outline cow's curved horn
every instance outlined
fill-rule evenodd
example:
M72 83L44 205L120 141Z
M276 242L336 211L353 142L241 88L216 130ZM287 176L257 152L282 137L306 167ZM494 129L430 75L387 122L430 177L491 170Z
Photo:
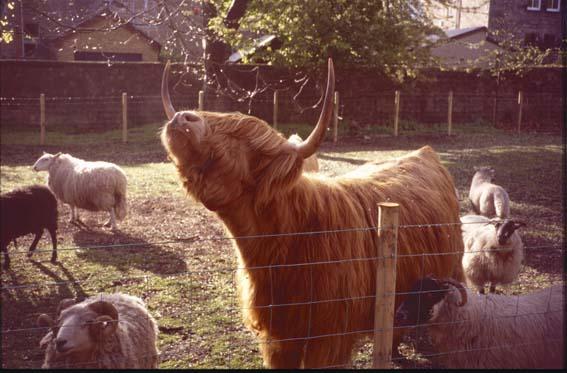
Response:
M163 106L168 119L171 120L176 112L172 104L169 93L168 86L168 77L170 66L170 61L167 61L163 74L162 78L161 89L161 94Z
M328 71L327 86L322 111L318 121L314 129L307 139L300 143L297 147L299 154L305 159L315 153L323 139L327 128L332 119L333 109L333 95L335 87L335 80L333 63L331 57L328 60Z

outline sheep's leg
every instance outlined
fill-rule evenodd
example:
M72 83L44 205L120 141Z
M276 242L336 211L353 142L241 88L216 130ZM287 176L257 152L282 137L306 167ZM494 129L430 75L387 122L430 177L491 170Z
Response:
M76 220L76 214L75 207L73 205L69 205L70 207L71 213L71 217L69 221L70 223L74 223Z
M52 249L52 253L51 262L54 263L57 261L57 245L56 230L52 228L48 230L50 231L49 232L51 237L53 250Z
M114 208L111 208L109 211L110 217L108 221L103 225L106 227L112 227L112 231L117 230L116 221L116 217L115 213Z
M489 288L490 293L495 293L495 284L491 283L490 286L490 290Z
M42 229L38 231L35 233L35 237L29 249L27 256L30 257L33 255L33 251L35 251L37 244L39 241L43 233L43 227Z
M8 244L7 243L4 245L2 245L2 249L4 257L4 261L3 268L4 270L8 270L10 266L10 259L8 255L7 248Z

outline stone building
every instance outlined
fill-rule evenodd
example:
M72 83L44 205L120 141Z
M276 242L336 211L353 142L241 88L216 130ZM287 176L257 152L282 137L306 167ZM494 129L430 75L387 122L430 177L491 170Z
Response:
M455 29L462 29L474 27L488 26L488 16L489 0L450 0L444 3L438 2L432 2L425 5L425 12L435 25L444 30Z
M169 0L165 2L154 0L66 0L54 1L22 0L12 2L7 7L5 1L1 2L0 15L9 23L3 32L8 35L9 42L0 39L0 59L23 59L76 60L157 61L163 47L170 53L182 50L188 55L198 57L203 55L201 39L199 30L202 25L201 10L197 0L193 1ZM187 36L177 37L176 33Z
M534 45L544 48L560 48L562 40L562 17L565 17L565 8L567 5L565 0L491 0L490 2L488 26L492 37L497 41L512 36L525 44Z

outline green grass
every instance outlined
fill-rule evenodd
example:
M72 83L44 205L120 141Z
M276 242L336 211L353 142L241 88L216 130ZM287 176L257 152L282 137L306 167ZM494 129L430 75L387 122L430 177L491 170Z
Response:
M38 313L53 313L62 298L121 291L142 297L160 325L161 368L260 368L262 363L255 337L244 327L236 295L235 280L236 258L230 241L207 239L225 235L223 226L214 215L185 195L174 168L168 161L157 136L160 124L149 124L131 129L128 144L121 143L121 131L76 133L47 129L47 145L39 146L37 132L1 130L0 191L5 192L18 186L44 182L46 174L33 172L30 167L42 153L64 151L84 159L113 161L123 167L129 179L128 197L129 211L127 219L120 223L120 232L114 234L100 227L107 215L81 211L83 220L92 227L91 231L80 230L67 222L70 216L68 206L59 205L59 264L48 262L51 248L48 238L44 235L32 260L24 256L32 236L18 238L18 248L9 246L13 269L2 273L2 286L11 288L2 290L2 330L19 330L2 334L2 368L36 368L41 366L42 354L38 344L45 330L20 330L34 328ZM455 136L445 137L442 125L426 127L404 122L399 138L390 137L388 126L350 133L347 123L340 123L338 145L325 141L318 154L321 172L328 175L337 175L353 169L366 161L388 160L428 144L434 147L453 176L461 197L461 213L469 212L467 196L474 166L491 165L496 169L498 182L506 188L512 200L512 215L529 223L522 233L524 245L563 247L562 210L562 164L563 148L560 136L531 134L518 135L488 127L481 123L455 126ZM518 282L505 291L509 293L521 293L562 280L562 250L555 248L526 252L526 264ZM296 132L305 139L313 126L296 123L280 125L280 130L287 136ZM367 343L356 357L354 367L369 367L371 349ZM174 240L188 238L184 243Z

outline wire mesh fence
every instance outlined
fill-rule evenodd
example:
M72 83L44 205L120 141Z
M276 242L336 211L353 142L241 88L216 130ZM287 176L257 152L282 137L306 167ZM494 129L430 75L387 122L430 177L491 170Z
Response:
M313 293L313 271L352 271L364 265L373 266L388 259L380 255L350 256L290 263L281 258L268 264L245 266L232 255L229 261L217 251L228 250L234 241L294 239L299 240L345 235L377 235L378 227L369 226L327 230L240 236L188 234L186 227L177 227L179 234L146 240L125 234L114 241L103 235L82 235L83 231L65 231L73 236L59 247L61 264L70 261L68 266L47 264L34 260L24 267L25 246L10 247L9 254L14 257L17 270L2 273L2 344L3 368L40 367L44 359L44 351L38 344L51 329L37 326L37 318L44 312L56 320L59 301L70 296L84 298L99 292L123 292L141 297L159 323L161 367L223 367L227 368L260 367L262 363L262 344L300 344L305 351L316 347L317 342L327 339L359 339L366 342L375 333L374 324L357 321L354 311L376 302L375 290L331 297L319 297ZM49 131L62 131L81 135L99 130L120 129L123 124L122 95L103 97L45 97L46 144L50 145ZM390 130L393 119L395 90L367 96L340 97L340 125L342 130L383 124ZM271 279L284 271L306 275L294 282L281 285L299 292L295 298L282 301L270 299L258 304L239 304L235 283L238 276L263 274L274 287ZM424 126L423 121L440 121L438 132L446 134L448 95L421 95L401 92L401 132ZM39 135L41 112L40 98L0 98L2 129L29 130ZM252 334L242 320L245 315L256 312L269 311L268 325L300 309L306 310L305 333L268 338ZM421 346L425 332L414 326L409 339L415 346L411 355L391 357L394 363L403 367L423 367L422 360L429 361L441 356L484 350L511 349L510 342L498 342L494 345L442 351ZM139 124L165 121L160 95L127 95L128 130L133 132ZM469 117L482 118L490 123L495 96L455 94L454 99L454 122L464 124ZM272 124L273 100L256 96L252 101L205 100L205 109L224 111L238 110L261 116ZM297 113L279 117L280 122L298 120L314 123L319 112L307 109L317 103L320 97L306 97L300 104L284 96L279 99L280 112ZM503 293L517 299L531 290L562 282L559 275L538 274L538 276L521 276ZM151 193L168 194L171 189L155 189L156 183L168 184L169 180L140 180L135 201L144 206L136 211L151 214L163 207L163 218L179 219L178 215L167 216L170 206L144 205ZM564 246L556 240L538 237L524 248L527 257L537 254L538 258L556 262L564 259ZM524 111L526 122L541 110L551 117L561 106L543 94L526 92ZM427 276L424 263L431 258L463 254L459 251L420 253L408 247L394 257L399 263L413 258L420 261L416 278ZM356 348L354 362L326 362L317 367L372 367L372 342ZM502 96L497 99L497 118L508 115L515 126L519 108L516 96ZM336 307L339 328L315 330L312 321ZM533 225L555 224L557 213L545 217L546 203L535 200L542 207L534 218ZM173 95L176 109L198 107L197 96ZM397 226L399 230L434 230L462 223L439 223L435 224ZM145 223L138 218L134 223L149 231L159 230L170 221ZM41 278L28 277L16 272L22 268L43 273ZM354 113L364 111L372 120L353 123ZM513 346L539 344L540 340L534 338L527 342L520 339ZM35 250L34 259L52 251L48 248ZM406 290L395 292L396 297L405 298L413 293ZM378 332L403 329L394 323ZM109 268L107 275L101 274L98 267ZM554 344L556 340L549 336L543 342ZM19 166L25 162L17 158L13 165ZM9 174L5 179L13 184L13 174ZM124 154L118 154L114 156L122 163ZM21 152L27 148L16 147L13 152ZM466 321L451 321L455 326ZM209 253L212 246L221 249ZM355 164L363 163L358 160L348 160ZM146 153L152 149L140 146ZM529 192L524 200L534 197ZM444 366L430 363L427 367ZM145 159L154 163L157 158ZM523 317L517 314L505 317ZM144 163L141 167L153 167Z
M447 92L443 94L400 91L399 113L396 115L395 102L396 90L378 92L372 95L340 96L338 113L340 133L344 134L378 126L385 127L387 132L394 133L393 124L396 120L401 121L401 131L435 128L438 133L447 133L448 122L464 125L481 122L502 128L556 132L561 130L563 100L545 92L523 92L524 98L521 106L518 101L518 94L482 95ZM132 95L125 92L126 104L121 96L107 96L45 97L45 105L40 104L40 97L0 97L0 107L3 127L15 130L40 130L43 125L47 132L62 130L69 133L83 133L87 131L104 131L165 121L160 95ZM294 98L290 92L282 92L277 101L265 94L242 99L234 99L210 91L205 96L203 109L223 112L238 111L259 117L271 124L286 123L314 123L318 118L317 104L321 97L313 96ZM172 99L176 109L195 109L199 107L198 96L196 91L194 95L173 95ZM124 124L124 112L128 117ZM45 122L41 123L42 114Z
M214 291L203 282L203 275L216 280L231 283L238 272L243 272L250 276L257 272L268 273L268 279L276 271L324 269L337 272L341 267L364 263L374 264L386 258L378 254L372 256L347 257L330 260L299 263L273 263L258 266L228 265L182 271L161 276L148 274L133 276L119 277L101 287L112 292L128 291L128 285L134 283L142 284L136 290L145 301L151 313L159 313L162 318L167 315L167 304L152 304L152 294L156 292L167 292L167 282L185 283L188 294L172 301L187 302L187 312L183 315L168 315L181 319L180 324L172 328L160 327L160 333L167 334L175 332L175 328L193 330L188 336L186 342L188 346L186 367L196 366L201 347L215 344L215 339L208 339L206 330L198 330L199 319L212 309L198 309L188 305L210 302ZM271 298L264 304L247 305L237 303L235 292L229 294L233 297L230 307L217 308L213 311L218 313L220 326L240 325L242 315L261 310L269 310L270 319L292 315L295 308L310 307L308 324L320 316L311 307L320 312L327 307L335 311L337 304L344 305L344 311L338 316L340 328L323 332L309 329L305 335L288 335L284 337L252 337L241 326L234 330L224 330L233 352L227 350L225 366L237 368L242 358L243 348L249 353L259 354L255 344L298 343L309 352L309 343L315 343L322 339L368 337L375 333L374 326L367 327L352 320L353 314L348 314L358 307L368 307L368 303L374 303L377 296L374 291L354 296L320 299L313 292L313 276L301 282L302 289L296 289L298 294L306 295L305 299L297 298L292 302L280 302ZM133 251L115 251L127 248L143 254L147 245L189 244L193 247L209 242L270 239L289 236L299 240L309 237L358 232L364 234L376 235L379 230L393 227L367 227L307 232L296 232L236 237L227 235L206 237L187 237L143 244L136 242L111 245L94 245L87 247L61 247L61 251L104 250L110 255L133 255ZM3 349L22 343L27 347L30 367L40 367L43 361L44 350L39 348L39 341L49 332L57 334L57 328L37 326L36 321L40 313L48 314L60 323L62 318L55 311L60 298L57 292L52 292L53 296L40 312L18 311L26 314L20 325L2 326ZM556 346L564 342L558 336L546 336L541 340L536 336L528 340L516 337L514 341L493 339L490 345L456 346L449 350L439 350L439 346L434 346L432 351L422 351L420 359L434 359L439 357L464 354L487 350L516 350L520 347L532 347L542 344ZM505 323L505 319L518 319L520 323L529 322L530 318L543 313L545 320L549 319L549 312L564 315L563 302L532 305L533 312L525 312L526 308L519 306L525 294L501 296L517 303L516 312L483 315L493 322ZM96 280L88 278L79 280L18 284L3 283L1 289L4 301L10 298L10 293L19 292L22 298L40 288L58 288ZM422 266L416 278L422 278L428 275L423 264L427 256L446 255L462 256L462 251L454 250L442 253L420 253L408 248L400 248L394 256L396 262L406 257L417 257L421 259ZM564 248L560 245L540 245L523 247L527 256L533 251L556 257L564 257ZM453 328L468 328L488 320L476 320L472 318L443 321L441 325ZM420 225L399 225L396 229L435 229L445 226L456 226L462 223L439 223ZM408 289L385 295L402 297L418 294L422 297L435 291L412 291ZM417 361L395 355L391 358L394 363L419 366ZM394 324L387 327L392 330L420 330L420 325L401 326ZM530 285L538 288L547 288L558 281L540 281ZM325 368L353 366L351 361L319 366ZM370 367L370 357L364 357L355 364L361 367ZM25 250L11 250L10 254L17 256L27 254ZM88 360L76 367L101 365ZM137 353L137 357L141 360L152 355ZM475 289L470 288L468 297L474 297ZM287 285L270 282L270 287ZM81 322L77 327L84 329L86 324ZM493 300L492 295L478 296ZM37 250L37 255L49 250ZM74 324L70 323L65 326L72 328ZM167 359L162 352L160 358Z

